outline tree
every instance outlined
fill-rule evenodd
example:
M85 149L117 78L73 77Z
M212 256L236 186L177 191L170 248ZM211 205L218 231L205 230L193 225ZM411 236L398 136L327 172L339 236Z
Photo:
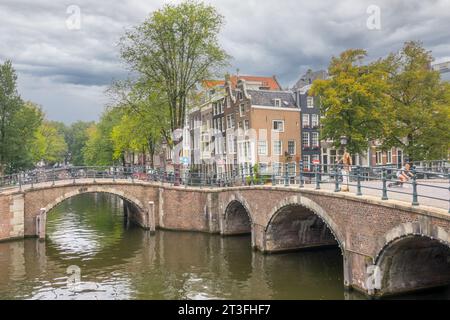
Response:
M449 119L450 99L449 85L441 82L439 72L432 70L430 66L433 59L431 53L423 48L421 42L406 42L401 50L395 54L391 54L380 62L387 74L385 95L389 98L385 113L389 117L385 120L390 124L383 141L384 145L388 147L394 146L402 148L410 160L434 159L446 157L450 141L450 123Z
M228 56L218 43L218 34L223 24L223 16L217 13L214 7L205 4L192 1L186 1L177 5L167 4L160 10L154 11L145 22L125 34L120 43L121 56L129 65L132 71L136 72L147 81L160 85L162 90L165 94L169 106L170 126L172 131L184 126L186 108L188 95L194 89L196 84L205 79L210 78L213 73L226 65Z
M11 173L27 168L33 165L30 150L30 146L33 140L35 131L42 121L42 113L39 107L31 103L26 103L21 99L17 90L17 76L9 60L0 65L0 174Z
M378 62L368 65L363 65L362 61L366 56L366 51L359 49L350 49L342 53L338 58L333 57L329 67L329 79L314 81L310 94L318 96L321 112L324 117L321 122L322 126L322 138L333 139L335 147L339 146L341 136L346 136L348 140L347 147L350 153L359 153L367 149L368 141L381 138L385 128L383 105L384 101L383 89L385 88L384 75L384 70L380 67Z
M68 146L68 151L70 155L70 161L73 165L77 166L81 166L85 164L82 150L89 138L88 134L88 130L95 122L89 122L77 121L66 128L65 133L65 139Z
M114 143L111 138L111 134L114 127L120 123L123 114L121 110L117 108L110 108L104 112L98 124L91 125L87 130L87 136L88 138L82 152L83 152L83 158L86 165L93 165L106 166L114 164ZM122 152L122 163L124 164L125 160Z
M154 167L153 159L156 151L162 142L171 143L170 127L169 108L164 94L153 84L140 80L133 82L127 81L114 83L109 91L115 99L115 108L119 108L123 114L121 121L117 126L113 128L112 137L114 144L114 155L116 159L123 151L140 152L144 154L148 151L150 158L150 167Z
M53 122L49 121L44 121L36 131L35 134L35 139L32 146L32 153L34 162L44 161L47 164L51 164L60 163L64 161L67 154L67 145L65 141L63 132L61 132L62 126L58 123Z

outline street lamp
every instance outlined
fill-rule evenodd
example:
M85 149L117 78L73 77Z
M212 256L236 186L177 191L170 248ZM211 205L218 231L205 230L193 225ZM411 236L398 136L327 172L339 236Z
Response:
M341 146L345 146L344 147L346 146L348 142L348 138L345 136L341 136L340 138L340 142Z

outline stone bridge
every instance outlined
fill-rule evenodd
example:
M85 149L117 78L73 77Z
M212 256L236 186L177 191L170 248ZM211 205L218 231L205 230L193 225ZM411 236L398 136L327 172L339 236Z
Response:
M288 187L254 186L223 188L208 188L176 187L154 183L104 180L94 181L59 181L55 184L45 183L23 190L12 189L0 192L0 241L29 237L45 238L46 217L53 207L69 198L80 194L100 192L113 194L122 198L124 203L124 213L133 221L152 232L157 228L215 233L227 236L251 233L251 242L254 249L269 253L329 246L338 246L342 253L344 286L372 295L388 295L450 284L450 214L444 209L422 206L413 206L404 202L392 200L382 201L374 197L332 192L328 190L311 190Z

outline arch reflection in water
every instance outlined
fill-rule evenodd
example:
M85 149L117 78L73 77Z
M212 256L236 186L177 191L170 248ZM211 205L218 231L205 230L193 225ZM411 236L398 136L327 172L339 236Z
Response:
M362 298L359 294L352 293L345 296L342 283L342 259L338 248L267 255L251 250L250 235L227 237L199 233L159 231L153 236L140 228L124 223L123 202L118 198L107 195L84 194L66 201L49 213L47 242L40 242L35 239L14 242L0 243L0 298L9 299L209 299L329 299ZM73 292L67 286L67 266L76 265L81 268L81 291ZM450 292L432 294L434 298L450 298Z

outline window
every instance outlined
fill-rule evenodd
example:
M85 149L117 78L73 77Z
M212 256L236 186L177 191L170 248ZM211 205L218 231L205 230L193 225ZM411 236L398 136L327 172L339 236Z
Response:
M288 151L289 155L295 155L296 151L295 153L295 140L289 140L288 143Z
M288 174L291 177L295 177L296 173L296 163L294 162L287 164Z
M242 92L238 92L238 99L240 100L244 99L243 98Z
M310 137L308 132L304 132L302 135L302 143L303 147L308 147L310 146L309 139Z
M242 129L242 121L239 121L238 124L238 128L241 129Z
M227 143L228 151L230 154L234 154L236 151L234 141L234 136L233 134L229 134L228 136L227 134Z
M310 115L308 114L303 114L302 117L302 124L303 128L309 128L310 122Z
M225 119L223 116L221 119L221 131L224 131L225 129Z
M258 165L259 173L262 174L267 174L268 172L268 164L266 163L261 163L261 161Z
M281 107L281 99L275 99L274 102L275 107Z
M311 135L311 143L313 148L315 148L319 146L319 136L318 132L312 132Z
M224 111L224 107L222 101L219 101L220 114L221 113L225 112Z
M240 116L243 117L245 112L245 104L240 104L239 113L240 111Z
M273 129L274 131L283 132L284 130L284 121L280 120L273 120Z
M249 128L249 120L245 120L244 123L244 130L248 130Z
M390 164L392 163L392 151L390 150L388 151L387 152L387 163Z
M376 151L376 164L382 164L382 152L380 151Z
M274 163L272 164L273 168L273 174L279 176L277 175L281 175L282 164L280 163Z
M310 170L310 156L308 155L304 155L302 158L303 163L303 167L306 171Z
M319 125L319 118L317 114L312 114L311 117L311 125L313 128L317 128Z
M273 155L281 155L282 153L282 141L278 140L274 140L273 143Z
M314 106L314 98L310 96L308 96L307 99L307 107L309 108L313 108Z
M267 155L267 141L265 140L259 140L258 143L258 155Z

